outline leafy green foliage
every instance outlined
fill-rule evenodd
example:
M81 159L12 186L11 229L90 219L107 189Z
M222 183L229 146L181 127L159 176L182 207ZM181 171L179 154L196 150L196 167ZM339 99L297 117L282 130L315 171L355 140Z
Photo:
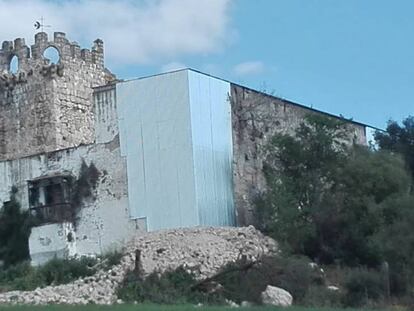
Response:
M395 198L385 201L382 205L382 209L385 216L383 225L373 237L374 243L378 244L383 259L389 264L390 278L390 288L392 293L398 295L405 295L414 289L414 236L412 228L414 221L414 196L408 194L403 196Z
M317 285L313 285L308 288L305 296L304 296L302 301L302 305L309 307L315 307L319 308L324 307L322 308L332 307L339 308L344 307L343 303L344 295L341 291L330 290L325 286Z
M240 303L243 301L253 302L257 304L261 304L261 293L265 290L267 285L271 285L283 288L291 293L296 304L302 303L305 296L311 286L322 285L324 282L319 270L313 269L309 264L309 260L303 257L275 257L267 256L261 258L260 261L252 265L244 265L243 261L237 261L226 266L211 280L222 286L222 293L226 299Z
M2 306L2 310L7 311L198 311L233 311L237 310L250 311L263 311L286 310L285 308L278 308L266 306L259 306L247 307L240 309L235 309L234 307L226 306L202 306L198 308L191 304L181 305L168 305L146 304L120 304L109 306L94 305L90 304L91 305L79 306L56 305L38 306L23 306L19 305L7 306ZM321 311L317 308L290 307L287 310L292 311ZM347 309L347 311L373 311L369 309ZM338 311L338 309L332 308L328 308L323 311Z
M345 284L345 286L347 293L344 297L344 305L352 307L358 307L366 305L372 304L372 302L377 301L383 298L385 294L384 282L381 276L381 274L376 271L365 269L354 269L347 277Z
M105 261L105 266L108 268L120 264L121 260L122 260L123 254L122 252L116 250L112 250L104 254L103 255L101 259L104 261Z
M398 124L398 122L393 121L389 121L387 127L386 132L377 131L374 136L375 140L379 146L383 150L387 150L399 153L403 155L411 171L412 177L414 177L414 116L410 116L402 121L402 126Z
M1 291L20 290L29 290L37 287L38 284L43 284L43 280L39 280L37 275L35 275L34 269L27 260L26 262L22 262L4 269L0 270L0 287Z
M13 187L10 196L10 200L4 204L0 211L0 258L6 267L13 264L29 259L29 253L28 240L31 228L35 223L35 221L28 211L22 211L19 203L16 198L17 189Z
M182 268L161 274L154 272L144 279L134 272L128 273L123 284L118 290L118 297L126 302L155 303L167 304L186 303L223 304L227 299L239 303L246 301L261 305L261 293L265 290L267 285L272 285L284 288L292 294L296 303L302 303L310 287L323 285L323 279L318 271L310 267L309 260L302 257L281 258L277 257L262 257L258 263L248 264L242 260L230 263L224 267L212 278L199 282Z
M97 260L93 258L83 257L79 259L53 259L48 262L44 265L38 268L37 271L43 278L45 282L45 285L54 284L64 284L77 279L81 277L89 276L93 275L97 270L92 268L97 264Z
M53 259L44 265L39 267L32 267L29 262L23 262L13 266L11 266L6 269L0 270L0 287L2 291L9 290L33 290L38 287L44 287L50 285L56 285L68 283L81 277L90 276L97 272L95 267L98 260L84 257L80 259Z
M407 193L410 185L410 176L406 173L403 160L396 155L386 152L377 152L364 147L345 144L347 128L344 123L321 116L310 115L299 127L294 136L282 134L274 136L267 148L269 154L264 167L265 174L269 189L258 202L258 215L263 225L262 229L282 243L287 251L308 256L318 262L329 264L337 262L353 265L360 264L374 266L379 265L382 259L378 244L372 242L372 238L381 227L386 216L382 206L383 202Z
M196 303L200 302L205 303L216 303L220 301L220 296L216 294L209 294L201 291L193 290L193 286L197 283L196 279L190 274L186 272L184 268L181 267L173 271L167 271L161 274L162 273L153 272L143 280L143 278L132 271L127 274L123 284L118 290L117 294L119 298L127 302L132 302L136 301L140 303L144 303L175 304Z
M314 207L319 206L325 194L330 193L327 185L331 183L336 170L336 166L343 158L345 131L343 124L338 121L315 115L309 115L306 119L306 123L302 123L298 128L295 136L280 134L273 137L267 149L268 156L264 166L264 171L269 188L264 198L259 201L258 215L265 231L272 233L283 243L295 253L308 253L313 246L314 241L317 237L316 227L311 218Z
M356 267L347 281L342 283L347 292L344 302L346 306L365 304L375 300L381 300L383 296L384 277L378 268L387 265L387 295L402 296L410 295L414 287L414 262L412 258L414 251L414 234L411 228L414 218L414 196L409 192L412 187L412 178L405 161L412 165L412 148L414 133L414 118L410 117L405 120L402 127L395 123L390 123L386 133L377 133L376 138L379 143L380 150L344 143L346 130L345 125L313 116L305 119L293 136L280 134L273 137L267 148L269 154L264 167L268 190L258 201L257 211L262 224L262 230L276 238L287 252L305 255L320 263ZM305 296L307 300L313 300L308 291Z

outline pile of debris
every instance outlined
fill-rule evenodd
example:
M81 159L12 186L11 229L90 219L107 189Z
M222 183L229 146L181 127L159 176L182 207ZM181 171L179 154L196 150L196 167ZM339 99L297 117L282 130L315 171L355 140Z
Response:
M116 290L123 281L127 272L137 268L138 264L144 276L156 271L162 272L175 269L182 266L189 272L193 273L198 279L202 279L213 276L224 266L230 262L234 262L242 256L251 261L255 261L264 255L274 255L278 253L278 248L276 242L270 238L263 235L253 226L237 228L230 227L212 228L195 228L166 230L154 232L138 237L127 245L125 252L120 264L113 266L109 271L100 271L93 276L80 279L68 284L39 288L31 292L15 291L0 294L0 304L86 304L90 303L99 304L111 304L117 302Z

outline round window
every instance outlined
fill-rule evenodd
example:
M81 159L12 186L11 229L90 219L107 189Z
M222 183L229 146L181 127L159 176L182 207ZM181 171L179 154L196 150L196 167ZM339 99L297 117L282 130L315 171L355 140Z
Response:
M58 63L60 59L60 55L58 50L54 47L50 46L43 52L43 57L48 60L49 60L50 63L56 64Z

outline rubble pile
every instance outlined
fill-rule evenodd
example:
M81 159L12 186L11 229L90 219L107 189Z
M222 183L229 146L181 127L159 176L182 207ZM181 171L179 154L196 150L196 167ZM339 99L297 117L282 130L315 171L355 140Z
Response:
M122 282L127 272L136 267L136 251L140 250L140 268L143 274L147 275L155 271L161 272L174 269L182 266L189 272L193 273L197 278L201 279L212 276L228 263L236 261L240 256L244 256L253 261L266 254L277 254L278 250L276 242L270 238L263 235L253 226L237 228L230 227L212 228L196 228L167 230L152 232L136 238L127 245L121 263L106 271L99 271L93 276L80 279L68 284L39 288L31 292L15 291L0 294L0 304L86 304L90 303L99 304L110 304L118 302L116 294L116 289Z

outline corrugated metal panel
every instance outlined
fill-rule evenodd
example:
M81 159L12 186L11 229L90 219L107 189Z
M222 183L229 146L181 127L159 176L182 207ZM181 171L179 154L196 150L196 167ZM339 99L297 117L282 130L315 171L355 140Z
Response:
M121 153L127 157L128 186L130 213L132 218L147 217L148 230L198 225L198 218L195 193L193 159L191 140L191 128L187 70L174 73L125 82L117 85L117 99L121 145Z
M190 101L191 111L194 164L197 203L200 225L222 226L235 224L235 217L233 195L232 162L233 157L232 150L232 142L231 109L228 98L230 91L230 83L207 76L190 70L189 75Z

